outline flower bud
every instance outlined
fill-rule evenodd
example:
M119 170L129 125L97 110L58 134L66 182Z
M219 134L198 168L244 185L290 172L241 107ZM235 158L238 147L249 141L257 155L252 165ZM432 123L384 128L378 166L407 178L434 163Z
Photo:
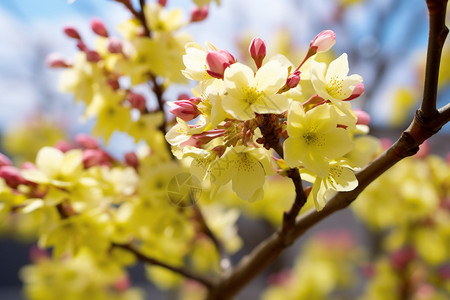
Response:
M144 112L146 109L146 101L145 97L141 94L129 91L127 95L127 99L130 104L132 108L135 108L142 112Z
M409 246L405 246L404 248L398 249L391 253L389 259L390 257L390 262L393 268L398 271L403 270L407 267L407 266L416 256L416 254L415 249Z
M167 3L167 0L158 0L158 4L162 6L163 7L165 7Z
M286 85L290 88L295 88L298 84L300 80L300 71L294 71L287 79L286 81Z
M89 168L96 165L108 165L111 163L112 159L104 150L100 149L86 149L83 153L82 157L82 161L85 168Z
M107 48L110 53L121 53L123 49L122 42L121 40L115 37L111 37L108 39L108 43Z
M193 135L186 141L180 144L180 147L191 146L197 147L198 148L208 143L215 138L222 136L225 132L227 130L221 129L214 129L202 133Z
M94 18L93 20L92 18L90 25L93 32L100 36L104 37L108 37L108 33L104 24L100 19L96 18Z
M27 180L23 178L19 169L13 166L7 165L9 166L4 166L0 167L0 178L3 178L8 186L15 189L16 188L21 184L26 184Z
M88 62L96 63L102 59L100 55L97 51L91 50L87 50L86 53L86 58Z
M369 125L370 123L370 115L366 112L362 110L358 109L354 110L354 111L357 117L357 124L365 125Z
M249 49L250 54L254 61L258 69L260 68L264 59L266 55L266 47L265 43L262 39L258 38L254 38L251 43Z
M5 155L1 153L0 154L0 167L4 166L8 166L12 165L12 161Z
M207 73L214 78L223 79L225 69L232 64L235 63L235 59L230 53L225 50L221 50L217 51L209 51L206 56Z
M77 29L73 28L75 27L69 26L65 26L63 30L66 35L71 38L81 40L81 37L77 30Z
M198 109L196 104L189 100L178 100L173 103L173 107L169 110L171 113L185 121L190 121L194 119L198 116L200 115L200 111Z
M125 164L136 169L139 167L139 160L135 152L129 152L125 154Z
M59 150L64 153L70 150L75 149L75 148L72 144L68 142L63 140L58 140L54 146L54 148L55 148Z
M99 145L96 139L89 135L87 134L81 133L76 135L75 140L79 145L86 149L98 149L99 147Z
M335 33L331 30L325 30L320 33L312 40L309 47L315 49L316 53L319 53L328 51L334 45L336 41L336 37Z
M206 5L202 6L204 7L196 7L191 11L191 15L190 22L198 22L202 21L207 18L209 10L209 7Z
M363 94L365 90L364 85L363 83L359 83L357 84L356 84L353 90L351 95L346 99L343 100L345 101L349 101L359 97Z
M61 54L57 53L52 53L48 55L47 56L45 60L46 65L52 68L66 68L70 66L64 59Z
M79 40L77 43L77 45L76 45L79 50L85 52L89 51L88 47L86 45L83 41Z

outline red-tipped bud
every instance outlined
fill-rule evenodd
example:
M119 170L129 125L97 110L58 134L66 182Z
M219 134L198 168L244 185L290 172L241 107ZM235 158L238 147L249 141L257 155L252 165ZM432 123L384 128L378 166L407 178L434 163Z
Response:
M173 106L169 111L176 116L187 122L192 120L196 118L196 117L200 115L200 111L198 109L196 104L189 100L177 100L179 101L175 101Z
M97 51L91 50L87 50L86 53L86 58L88 62L96 63L102 59L100 55Z
M77 29L73 28L75 27L69 26L65 26L63 30L66 35L71 38L81 40L81 37L77 30Z
M37 167L31 162L24 162L23 164L22 162L21 169L24 170L37 169Z
M158 0L158 4L164 7L167 5L167 0Z
M84 167L89 168L96 165L108 165L111 163L112 159L106 152L100 149L86 149L83 153L82 159Z
M118 292L123 292L127 290L131 285L129 277L126 274L115 281L113 285L115 290Z
M343 101L349 101L359 97L363 94L365 90L364 85L363 83L360 83L356 84L353 90L351 95L346 99Z
M214 130L207 131L200 134L193 135L186 141L180 144L180 147L188 146L200 147L208 143L215 138L222 136L225 132L225 130L223 129L212 129Z
M316 53L319 53L328 51L334 45L336 41L336 37L335 33L331 30L325 30L320 33L312 40L309 47L315 49Z
M62 140L58 140L54 146L54 148L55 148L59 150L64 153L68 151L76 148L75 146L70 143L66 141Z
M139 161L137 156L135 152L129 152L125 154L125 161L126 165L130 166L136 169L137 169L139 165Z
M115 37L111 37L108 39L108 43L107 48L110 53L121 53L123 49L122 41L119 39Z
M98 149L99 147L99 145L96 139L89 135L87 134L81 133L76 135L75 140L80 146L86 149Z
M27 181L23 178L19 169L13 166L4 166L0 167L0 178L3 178L8 186L15 189L18 185L27 183Z
M404 270L409 263L415 258L416 254L415 249L409 246L405 247L397 250L390 254L390 262L393 268L398 271L403 270Z
M209 12L209 8L208 5L204 5L203 7L195 7L193 10L192 8L190 22L198 22L202 21L207 18Z
M223 79L225 69L235 62L235 58L231 54L225 50L221 50L217 51L211 51L207 53L206 57L207 73L214 78Z
M108 37L108 33L106 28L104 24L100 19L96 18L94 18L93 20L92 18L90 25L93 32L100 36L104 37Z
M0 153L0 167L4 166L8 166L12 165L12 161L6 156L4 154Z
M355 113L357 117L357 124L365 125L369 125L370 123L370 115L366 112L362 110L356 109L358 110L354 110Z
M254 38L251 43L249 49L250 54L254 61L258 69L260 68L264 59L266 55L266 47L265 43L262 39L258 38Z
M127 99L130 104L132 108L135 108L142 112L144 112L146 109L146 101L145 97L141 94L129 91L127 95Z
M88 47L86 45L83 41L79 40L77 43L77 45L76 45L79 50L85 52L89 51Z
M66 68L70 66L64 59L61 54L57 53L52 53L48 55L47 56L45 60L46 65L52 68Z
M29 253L30 259L33 263L36 263L44 259L49 259L50 255L46 250L41 248L36 245L33 245L31 248Z
M197 105L203 100L199 97L192 97L187 100L193 103L193 104ZM181 98L180 100L182 100Z
M290 88L295 88L298 84L300 81L300 71L295 71L287 78L286 83L286 85Z
M179 93L177 100L182 100L191 98L190 97L190 95L186 93L181 93L180 95Z

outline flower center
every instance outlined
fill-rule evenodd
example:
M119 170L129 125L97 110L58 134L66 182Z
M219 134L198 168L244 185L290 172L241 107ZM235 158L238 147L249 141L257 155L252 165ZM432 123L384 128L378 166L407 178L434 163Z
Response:
M335 75L336 76L332 76L330 80L325 89L329 95L333 97L338 99L344 97L343 84L344 79L341 79Z
M263 97L264 97L264 93L259 91L254 87L248 87L244 94L244 101L248 103L250 105L254 104L257 101Z
M252 159L249 154L245 153L241 153L237 156L239 156L239 159L236 160L236 167L237 171L241 171L252 172L254 171L254 167L252 163Z

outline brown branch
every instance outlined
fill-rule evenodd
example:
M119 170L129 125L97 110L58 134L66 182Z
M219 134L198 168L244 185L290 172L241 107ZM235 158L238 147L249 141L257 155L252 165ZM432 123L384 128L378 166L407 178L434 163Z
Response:
M292 206L289 211L284 213L283 217L283 221L281 231L283 235L288 232L293 228L295 224L295 220L299 212L306 202L307 198L304 192L301 177L297 168L288 170L288 177L293 181L295 188L296 195Z
M447 0L426 0L429 14L429 35L428 44L426 65L424 87L423 99L421 107L424 117L432 117L436 115L436 106L438 79L440 73L435 70L439 70L442 50L446 38L449 30L445 25L445 23Z
M132 253L140 260L144 262L152 265L159 266L178 274L183 276L183 277L191 279L200 283L209 289L213 286L213 282L210 278L206 278L182 268L170 265L166 263L160 261L154 258L147 256L131 245L129 244L121 244L113 243L112 246L113 247L121 248L128 251Z
M230 271L232 267L232 262L228 253L225 248L223 244L215 235L207 224L205 219L198 205L194 205L193 209L196 217L196 219L199 223L201 227L202 232L212 241L220 257L220 265L223 271Z
M283 225L281 230L273 234L263 241L248 255L241 260L231 273L223 275L216 285L211 288L207 300L221 300L230 299L278 257L286 247L290 245L310 228L317 223L333 213L349 206L368 185L396 163L404 158L415 154L418 150L420 144L439 131L450 119L450 104L436 111L437 83L442 46L448 31L444 23L447 0L426 0L430 14L430 41L427 55L426 76L424 90L424 95L421 108L417 111L411 124L402 134L396 143L363 169L356 174L359 184L355 190L347 192L338 192L321 211L312 210L298 218L293 227ZM296 210L291 207L291 211Z

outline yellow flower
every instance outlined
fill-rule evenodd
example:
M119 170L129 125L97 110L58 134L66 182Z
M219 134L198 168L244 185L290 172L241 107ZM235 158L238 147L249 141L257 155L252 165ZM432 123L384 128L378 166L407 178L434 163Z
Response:
M355 74L348 76L349 68L346 52L339 57L330 63L327 69L325 63L321 63L314 60L311 61L311 80L317 94L324 99L329 100L335 104L337 104L342 100L349 98L352 94L354 88L357 84L362 83L362 76Z
M219 187L228 183L231 179L233 191L242 199L253 201L260 200L263 196L263 185L265 181L265 176L275 174L270 165L270 155L265 149L259 148L250 148L243 146L237 146L227 150L220 159L216 160L211 167L211 183Z
M327 177L330 171L329 161L341 157L353 149L354 145L350 136L350 132L342 127L355 125L355 120L348 116L343 116L339 114L334 106L323 104L305 113L301 104L297 102L292 102L288 115L287 123L287 131L289 136L284 143L285 161L290 168L294 167L303 166L317 176L323 178Z
M330 161L330 165L329 174L325 177L317 177L313 180L311 180L310 174L303 174L302 178L313 183L312 189L309 198L312 198L318 211L322 210L329 198L334 195L336 191L350 191L354 189L358 186L358 182L352 170L353 166L345 158L337 161Z
M255 113L265 114L272 113L282 113L287 110L289 103L288 98L284 95L276 94L281 87L285 84L288 72L278 61L272 60L264 65L254 74L253 70L247 66L239 63L233 64L226 69L224 75L224 81L226 92L222 102L224 110L239 120L249 120L255 117Z
M24 178L35 183L52 185L58 187L70 187L77 183L81 176L83 171L82 158L82 151L77 149L68 151L69 152L64 153L55 148L49 147L44 147L37 153L36 164L37 169L22 170L22 174Z

